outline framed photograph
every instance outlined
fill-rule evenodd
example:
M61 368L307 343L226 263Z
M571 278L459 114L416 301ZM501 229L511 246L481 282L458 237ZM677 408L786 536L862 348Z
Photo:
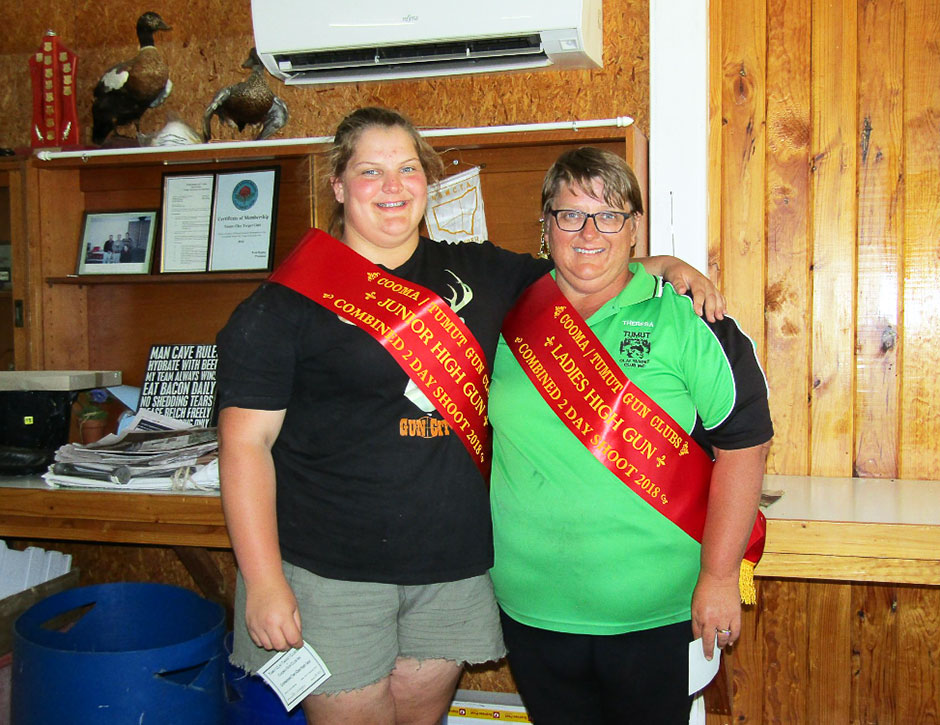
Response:
M279 172L278 168L264 169L250 169L216 174L213 198L208 267L208 272L225 271L265 271L271 268L273 247L276 225L276 206Z
M148 274L150 270L156 230L157 210L130 210L113 212L85 212L81 232L77 271L78 275Z

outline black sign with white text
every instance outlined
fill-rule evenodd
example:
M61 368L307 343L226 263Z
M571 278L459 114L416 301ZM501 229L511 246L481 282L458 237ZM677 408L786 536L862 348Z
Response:
M212 425L216 379L217 353L215 344L198 345L182 344L178 345L155 345L151 347L141 393L139 408L162 414L195 426L206 427Z

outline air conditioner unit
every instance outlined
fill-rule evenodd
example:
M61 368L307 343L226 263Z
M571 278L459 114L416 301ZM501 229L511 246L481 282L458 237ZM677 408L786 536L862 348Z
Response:
M461 0L452 3L439 0L251 0L256 49L268 71L288 84L322 84L411 78L512 70L587 68L602 68L602 0Z

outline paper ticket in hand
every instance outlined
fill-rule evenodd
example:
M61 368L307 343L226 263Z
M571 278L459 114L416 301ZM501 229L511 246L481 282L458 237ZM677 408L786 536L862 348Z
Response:
M318 653L305 641L303 647L279 652L260 668L257 673L275 692L287 710L291 710L331 675Z
M695 640L689 644L689 695L693 695L707 686L718 672L721 654L721 650L717 645L717 634L714 645L714 654L712 660L706 660L704 655L701 638Z

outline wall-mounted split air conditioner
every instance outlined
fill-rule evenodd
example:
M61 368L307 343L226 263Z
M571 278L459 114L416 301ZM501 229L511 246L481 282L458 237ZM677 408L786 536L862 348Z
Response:
M452 3L439 0L355 0L351 2L288 0L251 0L256 49L268 70L287 84L321 84L413 78L511 70L602 68L602 0L460 0Z

